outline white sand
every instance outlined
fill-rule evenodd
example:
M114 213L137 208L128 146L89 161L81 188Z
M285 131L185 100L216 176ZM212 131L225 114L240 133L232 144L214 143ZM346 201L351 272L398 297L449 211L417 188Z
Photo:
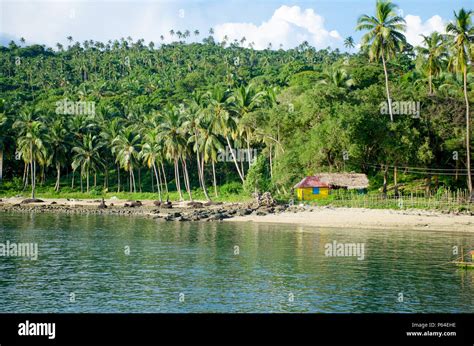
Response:
M444 214L432 211L413 210L407 211L402 211L378 209L348 208L314 208L313 211L303 211L295 213L291 212L286 212L278 214L270 214L263 216L252 215L235 217L224 221L233 222L249 221L263 223L285 223L319 227L357 228L370 229L398 229L431 230L461 232L474 232L474 217L467 215Z

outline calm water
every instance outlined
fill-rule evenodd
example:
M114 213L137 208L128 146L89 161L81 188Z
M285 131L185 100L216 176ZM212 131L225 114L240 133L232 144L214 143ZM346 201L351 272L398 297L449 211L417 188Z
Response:
M16 257L0 257L0 312L474 312L474 270L466 271L443 264L452 258L452 247L456 245L474 246L474 234L460 233L397 231L372 231L341 229L322 229L289 225L271 225L244 223L165 223L149 219L115 216L24 215L0 213L0 242L38 242L39 255L37 261ZM360 261L355 257L325 257L325 243L334 242L365 243L365 259ZM125 252L127 246L131 250L128 256ZM400 292L404 302L399 302Z

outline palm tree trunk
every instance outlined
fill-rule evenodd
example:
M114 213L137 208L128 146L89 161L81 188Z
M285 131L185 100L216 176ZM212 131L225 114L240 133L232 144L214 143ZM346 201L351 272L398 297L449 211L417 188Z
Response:
M36 162L37 161L33 160L33 185L32 198L35 198L36 180Z
M74 182L75 174L75 170L73 170L72 180L71 189L74 189Z
M211 201L211 200L208 194L207 188L205 182L204 165L204 154L202 154L202 156L200 160L200 164L201 166L199 169L201 173L201 176L203 188L204 193L207 201Z
M202 179L202 173L200 161L200 156L198 151L196 151L197 166L198 174L198 178L200 187L203 188Z
M31 198L34 198L34 183L33 178L34 180L33 171L33 162L32 160L30 164L31 170L31 190L32 190L31 194Z
M429 95L431 96L433 94L432 81L432 75L430 72L428 79L429 77Z
M387 191L388 173L388 164L385 164L383 168L384 169L383 174L383 190L382 188L383 197L386 198L387 196Z
M56 165L57 175L57 177L55 187L55 191L59 192L60 182L60 166L58 162Z
M118 184L117 193L121 192L120 191L120 166L121 165L117 164L117 170Z
M23 182L23 191L28 185L28 181L30 165L29 164L25 162L24 165Z
M160 185L159 180L160 180L158 174L155 163L153 163L153 168L155 176L157 182L157 186L159 197L160 202L162 201L162 197ZM152 180L153 182L153 178L152 176Z
M0 149L0 184L3 178L3 155L4 157L3 151L4 150Z
M214 161L211 159L213 175L213 183L215 195L216 199L218 197L217 186L216 182L215 165Z
M396 164L398 163L395 163L394 170L394 191L395 197L398 197L399 195L397 178L397 169Z
M152 172L152 168L150 168L151 180L152 189L152 193L155 193L155 187L153 174L155 173Z
M270 144L269 149L269 159L270 173L270 177L272 180L273 176L273 168L272 151L272 144Z
M31 172L31 180L32 190L31 197L32 199L35 198L35 190L34 192L35 186L35 173L34 166L33 151L32 144L30 144L30 154Z
M136 187L136 181L133 168L131 168L132 176L133 186L133 190L135 194L137 192Z
M388 74L385 60L384 53L382 50L382 59L385 77L386 91L388 103L390 118L391 122L393 122L392 104L391 101L389 87Z
M86 192L89 193L89 177L90 173L88 168L86 174Z
M466 105L466 151L467 159L466 157L467 171L467 182L468 188L470 195L470 201L474 199L472 185L471 173L470 144L470 115L468 94L467 87L467 65L464 68L464 94Z
M241 178L242 182L243 184L244 182L244 178L241 172L235 156L235 154L231 146L230 140L229 140L228 136L224 136L226 137L227 144L231 153L232 157L240 178Z
M162 177L162 174L160 168L157 169L158 174L160 189L164 192ZM160 198L160 203L162 200L162 198ZM158 185L158 182L157 183Z
M251 162L252 160L251 161L250 146L250 136L251 135L247 134L247 156L248 164L248 168L249 170L251 166Z
M181 159L181 161L183 169L183 173L185 181L185 185L191 202L192 201L193 201L191 190L191 189L188 172L187 168L186 159Z
M178 164L178 160L176 157L174 160L174 165L175 177L176 187L178 191L179 195L180 201L183 201L184 199L181 191L179 173Z
M167 181L163 162L161 162L161 171L162 169L164 183L167 195L167 200L169 197L169 193Z

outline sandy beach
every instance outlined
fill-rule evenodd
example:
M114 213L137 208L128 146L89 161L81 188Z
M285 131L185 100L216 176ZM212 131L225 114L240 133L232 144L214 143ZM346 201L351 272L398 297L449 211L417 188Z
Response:
M445 214L435 211L413 210L398 211L394 210L380 209L346 208L313 208L313 211L286 212L278 214L261 216L256 215L240 216L230 219L224 221L229 222L239 222L246 221L264 223L280 223L297 224L309 226L320 227L356 228L373 229L403 229L448 231L459 232L474 232L474 217L469 215L463 215Z
M172 209L157 207L152 200L141 200L141 205L136 207L129 207L130 201L115 199L106 199L107 210L98 208L101 201L89 199L80 200L70 199L43 199L42 203L21 204L23 198L7 198L0 201L0 211L23 212L31 213L44 212L94 214L133 215L152 217L168 221L214 221L237 222L251 222L285 224L296 224L317 227L327 227L369 229L403 229L460 232L474 232L474 217L467 214L442 213L437 211L415 210L417 209L401 210L350 208L316 207L300 207L252 208L249 204L235 203L220 203L215 205L195 207L187 202L173 202Z

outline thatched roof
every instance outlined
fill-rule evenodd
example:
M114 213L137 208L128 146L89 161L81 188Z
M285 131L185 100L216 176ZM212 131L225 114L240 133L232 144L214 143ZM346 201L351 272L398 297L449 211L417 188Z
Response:
M317 173L313 176L309 176L302 179L299 183L294 186L294 188L317 187L347 188L348 189L363 189L368 187L369 183L367 176L365 174L355 173Z
M328 187L330 186L326 183L322 182L319 178L320 177L312 176L308 176L304 178L303 178L299 183L294 186L294 188L299 188L324 187Z
M333 187L337 187L351 189L364 189L368 187L369 183L367 176L365 174L357 173L318 173L314 175L319 178L321 182L325 183Z

